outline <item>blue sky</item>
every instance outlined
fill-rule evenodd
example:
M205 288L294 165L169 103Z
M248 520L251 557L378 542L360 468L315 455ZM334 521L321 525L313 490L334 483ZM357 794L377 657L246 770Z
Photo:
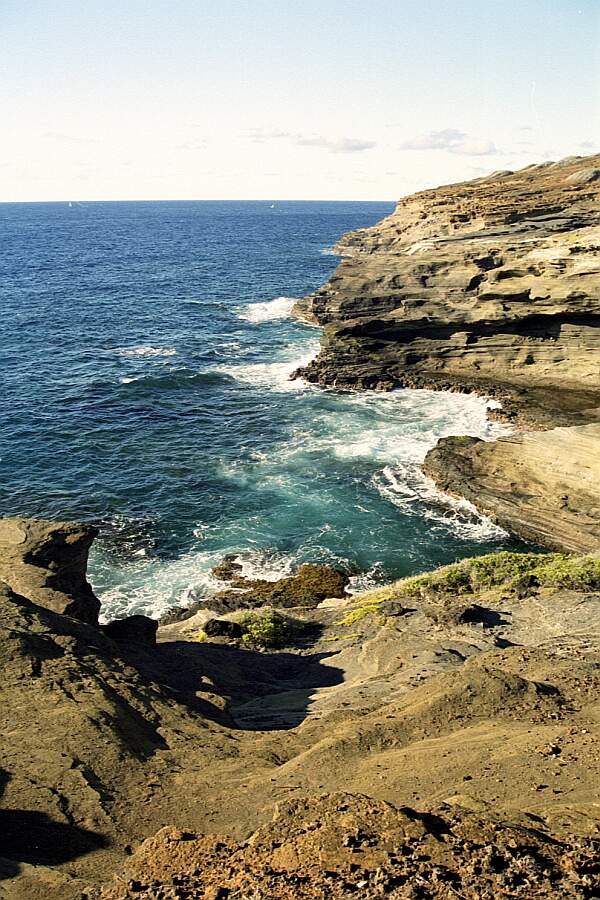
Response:
M0 152L0 200L103 199L392 199L428 186L473 177L501 168L517 168L539 160L600 151L600 0L370 0L292 0L240 2L105 0L5 0L0 5L0 112L3 124Z

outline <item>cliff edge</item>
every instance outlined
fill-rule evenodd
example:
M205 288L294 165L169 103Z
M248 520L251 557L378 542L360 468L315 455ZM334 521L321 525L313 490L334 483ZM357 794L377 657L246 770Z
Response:
M373 227L343 236L337 248L346 257L324 287L295 305L296 315L324 326L320 355L296 374L310 381L343 389L414 387L480 392L500 402L489 414L533 431L488 444L465 437L444 439L427 457L424 469L444 491L465 497L513 533L549 548L577 552L600 551L600 210L600 156L570 158L425 191L400 200L394 213Z
M297 374L312 382L344 388L432 387L439 389L477 390L500 399L506 416L540 427L581 423L598 417L600 402L600 155L530 166L517 172L501 172L475 180L424 191L400 200L394 213L373 227L345 235L337 246L344 259L325 286L296 305L295 314L324 327L320 355Z

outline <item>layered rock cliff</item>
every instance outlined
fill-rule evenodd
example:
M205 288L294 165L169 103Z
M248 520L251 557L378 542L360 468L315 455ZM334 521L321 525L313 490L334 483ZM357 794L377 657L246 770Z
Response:
M600 550L600 481L597 464L600 454L600 156L569 158L422 192L400 200L394 213L374 227L343 236L337 248L345 257L327 284L295 306L295 314L324 327L319 357L295 374L314 382L340 388L389 390L397 386L476 391L500 401L490 414L523 428L544 429L577 425L577 429L519 436L492 443L445 439L427 458L425 470L445 491L464 496L513 533L540 544L569 551Z
M428 453L423 469L449 494L464 496L504 527L526 539L551 548L577 552L592 552L600 550L600 423L580 426L517 434L490 443L467 437L451 437L440 440L437 446Z
M327 284L296 305L295 314L325 327L319 357L298 373L310 381L345 388L389 388L404 386L478 390L500 398L506 414L544 426L585 421L598 415L600 397L600 155L532 166L517 172L500 172L485 178L424 191L400 200L394 213L374 227L344 236L337 247L345 257Z

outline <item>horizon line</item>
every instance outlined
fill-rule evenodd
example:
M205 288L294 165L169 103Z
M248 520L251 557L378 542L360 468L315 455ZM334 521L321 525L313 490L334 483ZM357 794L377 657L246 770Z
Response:
M61 199L37 200L0 200L0 205L37 204L69 204L80 205L96 203L197 203L205 202L209 203L213 202L224 203L228 202L235 203L304 203L317 202L346 203L350 202L361 203L397 203L399 198L374 198L366 199L344 198L328 199L314 198L287 198L283 199L263 198L121 198L104 199L100 198L90 199Z

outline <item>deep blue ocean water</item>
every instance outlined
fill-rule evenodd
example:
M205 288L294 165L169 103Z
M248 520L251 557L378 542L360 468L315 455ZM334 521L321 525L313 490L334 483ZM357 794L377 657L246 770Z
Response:
M338 260L328 249L343 232L372 224L390 212L394 204L354 202L184 202L110 203L0 204L1 382L0 513L92 521L102 528L92 556L89 574L109 616L143 611L155 614L211 590L210 568L226 553L239 553L247 572L275 578L302 561L326 561L350 567L357 588L506 545L506 535L463 504L444 499L420 473L418 463L440 435L463 432L492 438L501 428L486 421L486 402L477 397L401 390L390 395L337 393L290 381L288 373L317 352L319 332L288 317L292 302L326 281Z

